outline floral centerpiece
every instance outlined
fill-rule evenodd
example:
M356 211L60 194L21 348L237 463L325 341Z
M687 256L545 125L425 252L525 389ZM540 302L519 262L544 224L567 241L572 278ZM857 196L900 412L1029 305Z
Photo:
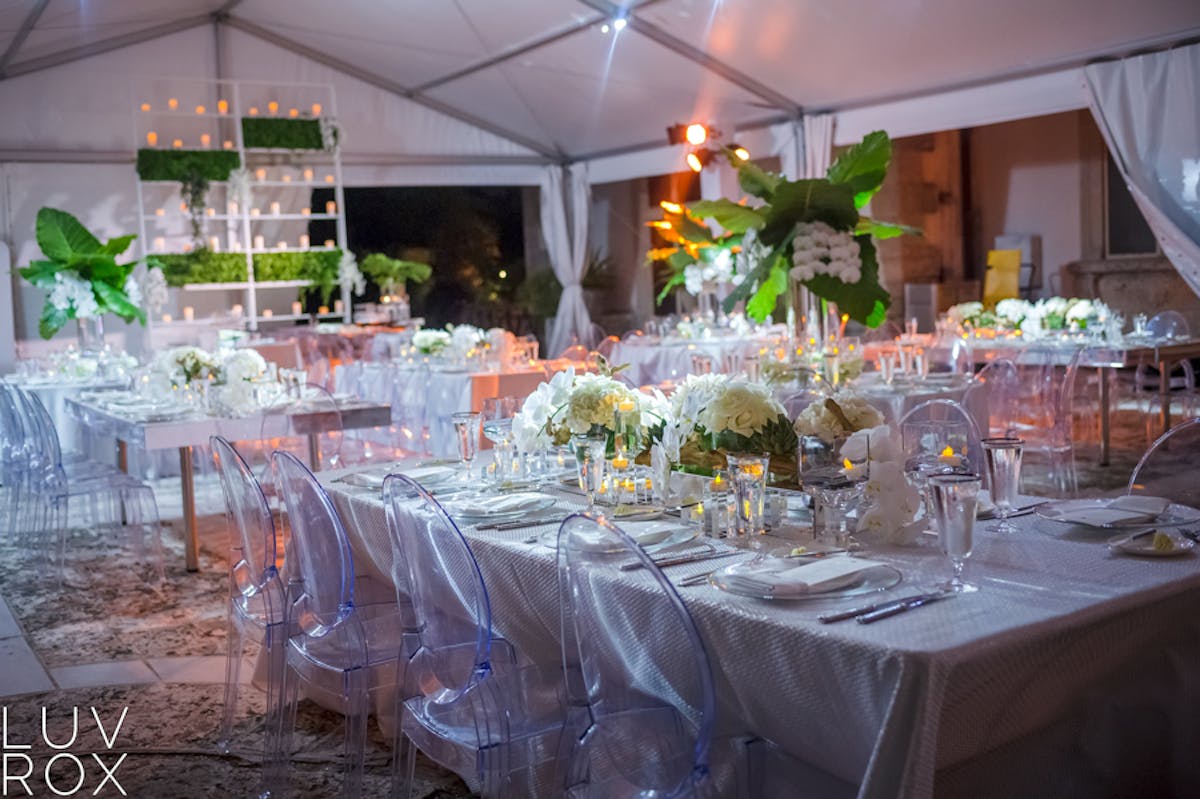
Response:
M872 540L898 544L912 543L925 525L914 520L921 506L920 492L907 478L904 468L904 450L899 436L891 426L881 424L852 433L841 448L840 454L845 464L845 473L852 479L866 478L863 495L864 505L858 519L857 533Z
M443 330L420 330L413 334L412 344L421 354L430 355L437 355L451 345L451 337L449 333Z
M795 421L794 428L797 435L817 438L829 445L860 431L883 425L883 418L879 411L861 397L849 391L840 391L822 400L812 402L801 412Z
M250 348L235 349L218 354L214 354L198 347L182 346L163 351L156 355L151 364L151 375L161 386L182 388L200 383L219 411L234 416L248 415L262 409L259 388L266 383L268 364L259 352ZM274 397L283 391L276 382L277 391L265 393Z
M623 404L630 403L639 408L635 391L610 376L602 374L576 374L573 368L568 368L537 387L530 395L514 418L512 427L514 441L521 452L538 452L553 446L563 446L569 443L572 435L605 432L611 437L615 432L616 410ZM644 413L635 409L629 423L645 428Z
M1023 335L1037 337L1045 333L1072 329L1079 330L1102 327L1114 315L1111 309L1099 300L1075 298L1051 297L1032 302L1014 298L1001 300L990 309L980 302L966 302L951 307L946 314L949 320L966 328L979 330L1020 331Z
M154 358L151 364L151 372L169 386L182 387L196 380L216 380L220 372L220 365L217 358L205 350L195 346L181 346L160 352Z
M136 237L132 234L118 237L102 243L72 215L64 211L43 206L38 213L36 223L36 239L44 257L20 269L19 273L33 285L46 291L47 298L39 320L39 333L43 338L50 339L71 319L79 320L82 332L85 320L95 320L96 326L105 313L112 313L127 322L146 323L146 314L141 305L141 289L132 274L139 261L118 264L116 259L127 250Z

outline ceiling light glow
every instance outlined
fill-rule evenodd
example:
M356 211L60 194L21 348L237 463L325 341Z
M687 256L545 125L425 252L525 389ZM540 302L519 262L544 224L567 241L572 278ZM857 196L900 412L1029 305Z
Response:
M617 18L613 21L612 26L615 31L619 32L625 28L627 24L626 19L622 18Z
M705 125L698 123L692 123L687 126L686 131L686 140L694 146L698 146L704 143L708 137L708 130Z

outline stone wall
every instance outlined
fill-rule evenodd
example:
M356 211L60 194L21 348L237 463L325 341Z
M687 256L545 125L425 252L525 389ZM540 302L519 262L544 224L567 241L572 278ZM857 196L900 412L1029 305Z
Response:
M1067 296L1095 297L1121 313L1130 321L1135 314L1142 313L1151 316L1163 310L1178 310L1187 317L1193 332L1200 332L1200 300L1163 255L1073 261L1064 267L1063 294Z

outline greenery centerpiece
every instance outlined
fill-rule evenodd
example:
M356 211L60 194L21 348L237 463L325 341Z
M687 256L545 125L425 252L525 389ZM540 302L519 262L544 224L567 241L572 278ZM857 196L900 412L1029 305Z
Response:
M1102 327L1115 313L1100 300L1056 297L1031 301L1015 298L1000 299L993 307L980 302L965 302L951 307L947 313L949 320L966 328L977 330L994 330L1002 332L1020 331L1024 335L1034 337L1050 332L1074 329L1081 330Z
M133 234L120 236L103 243L70 213L43 206L36 216L36 239L44 257L20 269L20 274L33 285L48 292L39 321L39 334L46 339L52 338L70 319L80 320L81 336L85 325L93 321L97 326L105 313L112 313L127 322L146 323L146 314L141 305L141 289L132 274L139 260L119 264L116 259L125 252L136 238Z
M386 296L398 293L406 293L406 284L411 281L418 284L427 282L432 275L432 266L424 263L393 258L382 253L372 253L364 258L359 267L363 274L379 287L382 295Z
M892 298L881 285L874 241L918 232L905 226L873 220L859 213L884 182L891 157L891 143L886 133L878 130L844 152L831 166L825 178L791 180L764 170L727 149L723 154L738 173L741 188L759 203L726 199L703 200L683 206L664 205L664 218L653 224L673 242L673 247L650 252L651 261L665 261L672 270L674 285L686 284L689 266L722 262L731 255L736 256L730 280L734 287L724 302L727 312L744 300L747 315L761 322L774 312L779 297L788 293L789 279L803 285L817 297L837 304L839 311L872 328L883 322ZM724 231L718 235L702 222L712 218Z

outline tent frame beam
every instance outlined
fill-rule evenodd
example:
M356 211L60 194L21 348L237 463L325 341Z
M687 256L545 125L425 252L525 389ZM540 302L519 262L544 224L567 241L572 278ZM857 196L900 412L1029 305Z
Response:
M9 45L0 59L0 76L4 75L9 65L49 4L49 0L39 0L25 17Z
M301 43L235 16L223 18L222 23L281 48L302 56L390 93L470 125L538 153L550 162L563 163L568 158L564 153L518 133L506 129L486 120L437 100L382 76L331 56Z

